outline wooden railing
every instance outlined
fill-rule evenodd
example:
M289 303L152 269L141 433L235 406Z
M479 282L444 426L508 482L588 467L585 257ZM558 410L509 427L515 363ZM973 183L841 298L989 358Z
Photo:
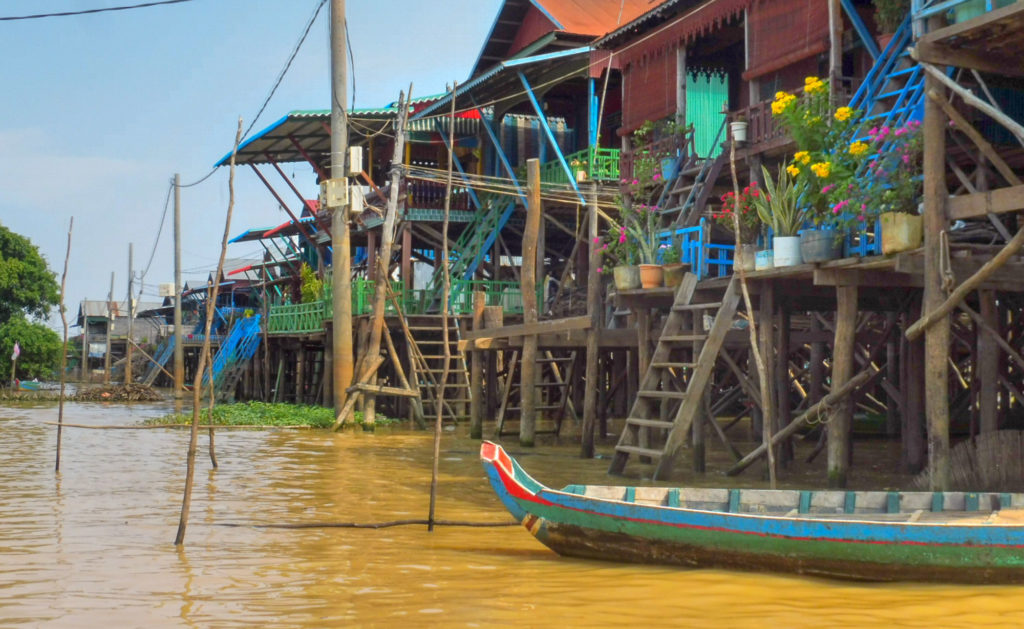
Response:
M774 99L759 102L751 106L727 113L729 122L746 119L748 123L747 138L747 146L754 152L766 148L768 144L786 138L786 133L772 113L771 105ZM848 104L859 83L858 79L841 77L837 97L837 105ZM804 92L802 88L792 92L799 96Z
M692 137L679 134L666 137L653 141L643 146L635 147L627 151L622 152L620 158L620 169L621 177L628 180L649 178L652 173L659 172L661 159L676 157L685 153L687 137L692 141Z
M408 192L407 207L417 209L443 209L446 190L446 184L427 181L415 180L410 180L407 188ZM452 192L451 209L465 211L473 210L470 196L467 189L459 186L458 172L454 180L455 185Z

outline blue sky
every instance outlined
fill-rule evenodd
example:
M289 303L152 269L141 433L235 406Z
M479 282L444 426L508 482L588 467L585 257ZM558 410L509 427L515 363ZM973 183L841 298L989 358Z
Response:
M200 178L230 149L239 115L247 126L265 98L319 0L196 0L185 3L123 12L0 23L0 185L0 224L29 237L41 250L55 272L61 272L69 217L76 217L66 302L73 317L82 298L105 299L112 271L116 273L115 298L125 299L128 243L134 242L137 273L149 260L172 174L180 171L184 184ZM440 92L452 80L465 81L502 1L498 0L448 0L436 4L417 0L347 0L347 10L355 62L356 107L377 106L393 101L412 81L414 96ZM216 263L228 199L226 166L202 185L182 190L184 280L201 280ZM281 86L256 125L254 133L293 109L329 108L328 18L325 7ZM249 227L276 225L288 219L263 186L249 170L238 170L232 236ZM0 17L133 4L127 0L6 0L0 4ZM170 212L148 276L143 299L155 299L156 284L174 280ZM315 199L315 183L309 167L286 165L285 170L308 196ZM241 257L261 251L256 243L229 246L228 256Z

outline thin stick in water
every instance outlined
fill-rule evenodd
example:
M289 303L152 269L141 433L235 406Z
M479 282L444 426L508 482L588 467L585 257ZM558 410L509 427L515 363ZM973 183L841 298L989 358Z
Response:
M68 340L68 325L64 302L65 297L66 283L71 246L73 223L74 217L72 216L69 223L66 254L61 282L61 288L59 298L59 306L63 328L63 342L60 365L60 393L58 407L58 423L56 445L56 454L55 471L60 471L60 465L64 403L66 377L66 360Z

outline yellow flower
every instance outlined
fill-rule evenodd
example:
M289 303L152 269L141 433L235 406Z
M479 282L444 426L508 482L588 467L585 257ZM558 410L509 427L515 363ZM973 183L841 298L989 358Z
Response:
M852 108L844 106L837 109L834 115L835 119L842 122L848 120L852 115Z
M818 77L814 76L809 76L805 78L805 86L813 84L819 82L820 80Z
M779 115L785 111L792 102L796 99L795 95L784 92L778 92L776 95L776 99L772 104L772 111L774 115Z
M789 165L786 169L789 174L794 177L798 176L801 172L800 168L795 165Z
M811 165L810 168L814 173L818 177L822 179L829 177L831 170L831 166L830 162L820 162Z
M808 151L800 151L794 154L794 162L800 162L804 164L809 164L811 159L810 155Z
M848 149L849 154L854 156L858 156L863 154L868 151L869 147L865 142L857 141L852 143Z
M825 88L825 83L818 79L816 79L812 82L805 84L805 93L812 94L823 91Z

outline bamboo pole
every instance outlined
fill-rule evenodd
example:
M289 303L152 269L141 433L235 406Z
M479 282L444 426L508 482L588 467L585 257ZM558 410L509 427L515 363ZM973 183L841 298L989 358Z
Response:
M206 306L206 318L203 341L193 385L193 417L187 456L187 465L184 494L178 528L174 544L180 547L184 542L188 520L195 469L195 461L201 405L202 376L210 353L210 335L219 281L214 281L211 291L211 297ZM229 199L217 270L214 277L219 280L223 270L235 197L234 189L235 160L241 139L243 121L239 117L234 146L230 160L229 173ZM213 375L211 370L211 381Z
M434 521L438 480L441 433L446 384L449 376L451 359L451 351L449 339L449 306L450 280L448 236L453 178L453 157L454 147L455 105L457 98L458 82L453 83L449 126L447 174L442 231L442 252L441 265L443 283L441 304L443 360L442 376L438 387L433 444L433 458L427 531L432 532L434 528Z
M740 284L746 310L749 316L748 321L749 340L757 369L763 422L763 439L767 451L770 488L774 489L776 485L776 477L774 447L774 439L772 435L773 412L766 365L759 348L757 324L747 283L746 273L742 264L735 267L740 279ZM736 165L735 138L730 138L730 163L734 196L739 199L739 189ZM739 214L733 211L733 219L736 253L741 251ZM795 420L790 425L796 424Z
M63 330L63 340L60 367L60 395L58 403L58 423L56 443L56 450L55 471L59 472L60 468L61 445L62 437L64 401L66 378L66 369L68 337L68 325L64 302L66 291L66 283L71 247L73 223L74 217L71 217L69 224L66 253L61 282L61 286L59 298L59 306Z

